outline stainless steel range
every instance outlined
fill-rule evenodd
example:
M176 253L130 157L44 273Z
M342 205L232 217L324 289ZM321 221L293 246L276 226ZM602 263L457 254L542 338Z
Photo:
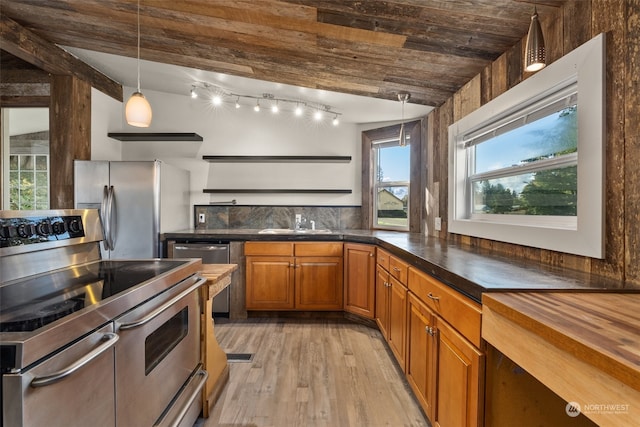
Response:
M198 397L207 375L200 365L200 310L198 289L205 281L196 274L201 268L201 260L152 259L146 260L101 260L99 245L103 236L98 210L56 210L52 211L0 211L0 364L2 375L2 426L153 426L192 426L199 413Z

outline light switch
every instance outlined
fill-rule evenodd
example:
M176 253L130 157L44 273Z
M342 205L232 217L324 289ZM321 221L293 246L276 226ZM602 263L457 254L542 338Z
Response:
M205 214L203 213L199 213L198 216L198 221L200 224L205 223Z

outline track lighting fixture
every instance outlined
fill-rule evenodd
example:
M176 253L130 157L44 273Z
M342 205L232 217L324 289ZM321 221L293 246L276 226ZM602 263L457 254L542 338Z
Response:
M132 94L125 107L125 115L127 123L130 125L138 127L149 127L152 119L152 113L151 106L142 93L140 87L140 1L138 0L137 7L137 91Z
M530 72L538 71L546 66L546 56L544 40L542 31L538 17L536 6L534 4L534 12L532 16L527 38L525 54L525 71Z
M270 109L273 114L290 111L296 116L300 117L306 114L311 115L315 121L322 121L325 116L332 117L331 122L334 126L338 126L340 122L339 117L342 114L333 110L331 106L306 101L298 99L292 99L277 97L270 93L263 93L259 96L235 93L218 86L207 82L197 81L192 84L190 92L192 98L196 98L200 96L206 97L205 93L209 94L212 104L217 107L227 103L234 105L235 109L241 108L242 100L256 101L253 107L255 112L260 112L261 108L261 100L268 104Z

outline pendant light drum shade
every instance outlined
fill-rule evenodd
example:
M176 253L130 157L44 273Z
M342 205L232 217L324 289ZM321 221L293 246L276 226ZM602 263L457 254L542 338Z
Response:
M538 17L537 11L534 10L534 14L532 16L527 39L525 55L525 70L528 72L538 71L546 66L546 57L544 40L542 31Z
M152 113L151 106L142 93L137 91L132 94L125 107L125 116L128 124L137 127L149 127L152 119Z

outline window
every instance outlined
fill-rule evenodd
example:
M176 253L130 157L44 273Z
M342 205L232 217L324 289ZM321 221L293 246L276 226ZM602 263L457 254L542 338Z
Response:
M604 220L603 196L604 178L604 36L600 35L451 126L449 130L450 155L453 162L450 168L449 231L484 238L600 258L604 256L603 238Z
M389 140L373 141L373 147L375 163L374 196L374 216L374 227L379 228L409 230L409 211L408 211L410 188L410 137L406 134L406 143L402 146L398 137Z
M0 150L2 163L0 181L1 196L0 207L13 210L36 210L49 209L50 176L49 135L49 108L23 108L4 108L0 109L2 129L0 141Z
M35 155L11 154L9 157L9 170L10 178L9 182L10 200L10 209L15 210L37 210L48 209L49 205L49 155Z
M395 125L364 131L362 135L362 205L363 225L368 228L420 232L424 229L423 219L425 191L424 193L426 172L424 168L426 154L422 149L423 143L422 128L425 123L421 120L404 123L404 144L400 145L400 136L401 125Z

